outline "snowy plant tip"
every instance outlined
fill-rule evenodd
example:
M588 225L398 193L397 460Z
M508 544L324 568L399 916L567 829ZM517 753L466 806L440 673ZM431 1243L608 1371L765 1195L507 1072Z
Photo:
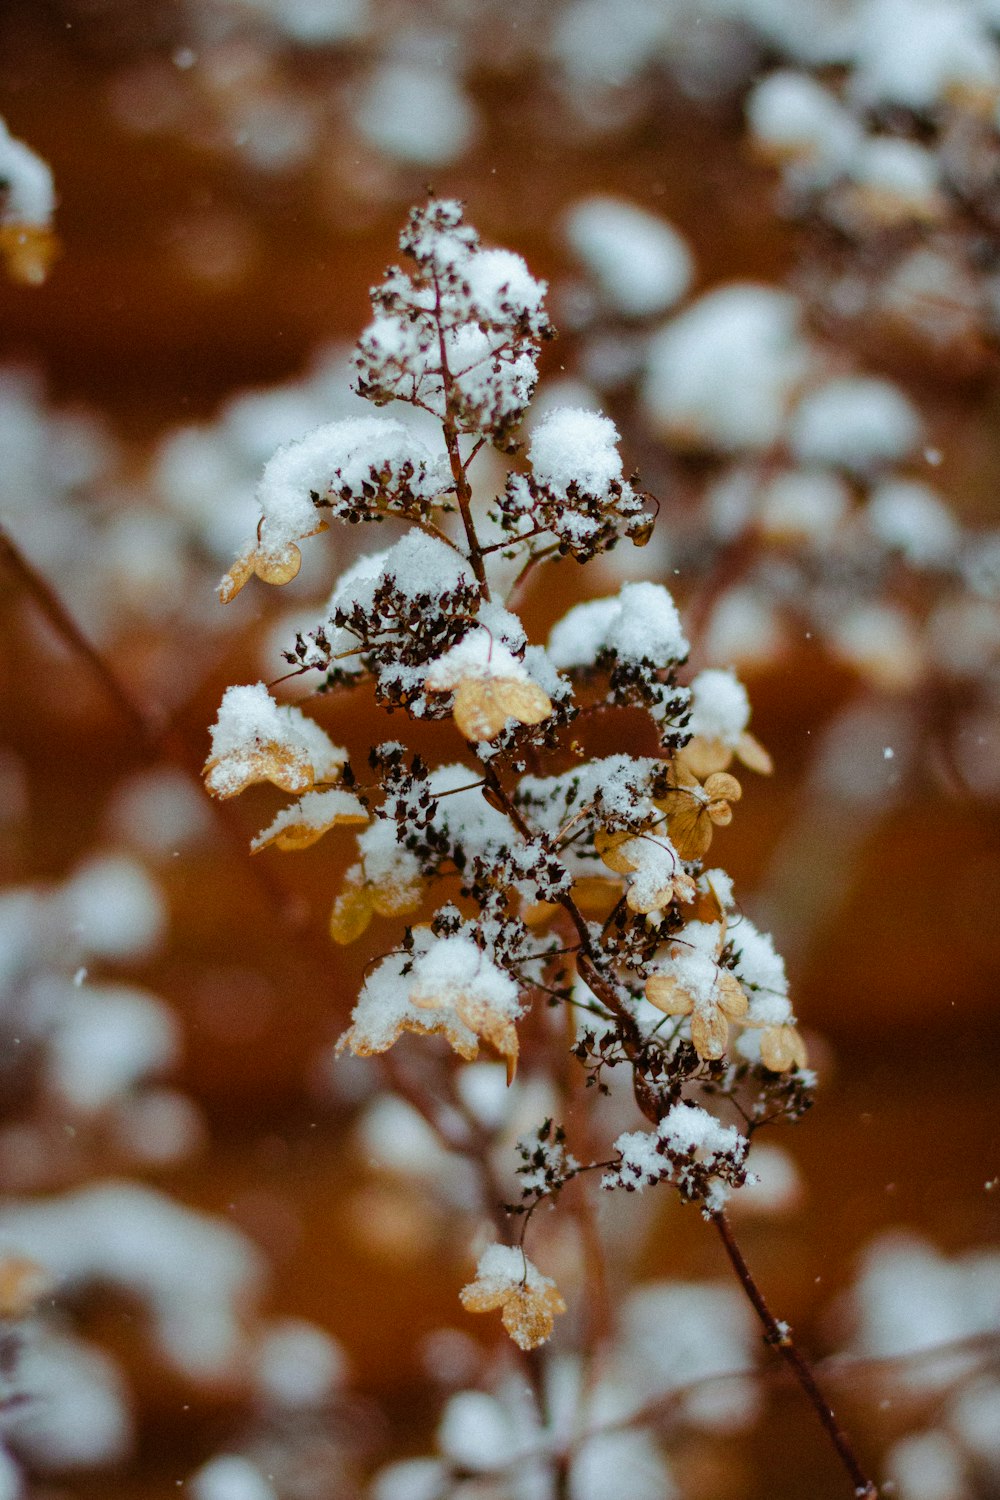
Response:
M433 691L454 691L453 716L457 727L466 739L474 743L493 740L511 719L523 725L541 724L552 712L552 701L542 687L531 680L523 663L486 629L478 627L430 667L425 685Z
M399 398L430 412L456 432L480 434L504 450L536 387L539 341L552 333L542 308L546 286L530 275L522 258L506 250L482 250L477 233L463 221L462 205L454 201L434 200L413 212L399 244L416 267L413 275L393 267L372 294L376 317L360 338L355 357L358 393L380 406Z
M554 1281L541 1273L519 1248L494 1243L486 1249L479 1260L475 1279L461 1290L460 1297L466 1311L478 1313L500 1309L503 1327L517 1346L526 1351L545 1343L551 1336L556 1316L566 1311L566 1305Z
M279 449L266 464L256 491L261 513L256 540L246 547L220 585L220 599L228 603L254 574L265 582L280 585L291 581L299 571L302 557L297 543L327 528L326 513L342 521L378 520L388 515L423 520L452 480L445 458L433 454L401 421L374 416L332 422Z
M688 726L692 737L683 753L684 762L694 776L703 777L727 770L734 757L749 769L762 774L771 774L774 764L767 750L746 729L751 714L747 691L731 671L707 669L696 676L691 685L691 712Z
M11 137L4 122L0 119L0 253L8 274L13 281L28 285L40 285L46 278L50 266L58 251L58 242L52 230L54 195L52 175L48 165L24 143Z
M346 763L346 751L334 746L321 728L295 707L276 704L263 683L248 686L236 686L226 689L211 736L211 754L204 771L207 789L220 799L235 796L254 783L267 781L290 793L310 792L319 783L337 781Z
M414 953L391 954L368 976L352 1016L352 1025L338 1043L338 1052L348 1048L360 1057L389 1051L404 1031L443 1035L456 1053L468 1062L478 1057L480 1039L488 1043L506 1062L509 1084L516 1073L519 1045L514 1022L522 1013L517 984L484 954L471 937L462 933L437 938L426 929L417 929L413 935Z

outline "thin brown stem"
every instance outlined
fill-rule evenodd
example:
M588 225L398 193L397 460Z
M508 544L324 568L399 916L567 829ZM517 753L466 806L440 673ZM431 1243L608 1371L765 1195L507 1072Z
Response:
M444 408L442 428L455 488L455 492L469 548L469 559L478 582L483 587L487 600L489 592L482 552L471 511L471 488L461 454L457 431L451 409L452 401L453 379L448 360L442 317L440 288L435 279L435 318L437 329Z
M30 597L55 633L73 653L85 661L101 685L105 694L148 750L158 750L167 730L165 723L152 713L139 705L96 648L83 632L48 581L29 563L4 528L0 527L0 561L16 579Z
M86 663L106 696L137 739L147 760L162 758L188 772L199 770L201 761L166 717L141 705L78 624L48 581L31 565L4 528L0 527L0 563L13 575L67 649ZM215 813L237 858L247 868L268 904L288 928L299 932L308 918L303 906L276 881L267 867L253 860L244 829L236 823L228 806L212 802Z
M878 1500L877 1486L866 1475L852 1445L820 1387L810 1364L797 1345L787 1324L779 1321L772 1312L761 1289L752 1274L724 1212L718 1209L708 1215L718 1232L726 1253L741 1285L765 1330L765 1339L785 1360L804 1394L816 1413L837 1453L851 1481L858 1500Z

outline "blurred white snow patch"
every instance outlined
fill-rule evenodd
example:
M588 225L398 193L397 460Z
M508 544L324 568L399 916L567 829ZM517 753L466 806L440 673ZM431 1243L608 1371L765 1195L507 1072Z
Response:
M665 1462L650 1433L641 1431L622 1431L597 1434L582 1445L573 1463L570 1480L570 1500L606 1500L613 1495L628 1496L630 1500L675 1500L679 1493Z
M752 585L730 589L720 597L710 617L703 646L705 656L710 660L724 662L737 669L762 666L776 660L788 642L785 627L775 603Z
M288 1318L273 1321L265 1329L255 1352L255 1384L265 1402L271 1407L291 1409L323 1406L343 1383L347 1374L347 1358L335 1339L317 1326L304 1320Z
M843 524L850 510L851 498L847 485L840 477L821 469L793 469L778 475L762 489L758 503L758 523L765 536L778 541L811 542L819 546L829 543Z
M670 9L657 0L572 0L557 12L550 45L556 61L569 83L600 89L617 89L631 82L661 51L670 30Z
M262 1472L247 1458L233 1453L214 1457L192 1476L187 1487L193 1500L277 1500L277 1492Z
M861 130L857 121L832 93L807 74L782 68L772 73L756 85L748 99L747 114L750 131L761 153L777 164L790 164L792 185L813 188L825 188L846 170L861 141Z
M270 24L280 33L303 46L324 47L351 41L363 36L370 25L370 8L368 0L221 0L220 9L240 19L256 18Z
M946 1433L937 1430L910 1435L895 1443L888 1451L885 1462L886 1471L900 1500L964 1500L969 1493L964 1481L962 1453Z
M158 1087L117 1101L112 1130L119 1150L134 1163L154 1168L170 1165L192 1156L205 1143L205 1125L197 1107L189 1098L175 1090Z
M800 331L800 305L795 297L768 287L749 284L732 284L706 294L663 328L650 341L642 397L652 426L667 439L686 447L728 451L763 448L775 441L782 429L792 394L809 369L810 351Z
M749 1177L746 1185L735 1192L730 1203L731 1212L751 1216L787 1215L800 1207L804 1198L804 1185L795 1161L783 1147L754 1143L749 1160Z
M623 1311L623 1363L648 1400L696 1382L706 1382L683 1398L684 1419L697 1427L722 1431L742 1428L752 1421L759 1407L759 1397L751 1381L734 1377L753 1369L758 1341L751 1314L737 1289L722 1284L665 1282L642 1285L628 1298Z
M503 1122L509 1098L505 1065L501 1063L476 1062L467 1065L458 1072L456 1079L459 1094L466 1107L485 1128L496 1129Z
M153 858L165 858L204 842L213 824L208 801L193 777L174 767L160 766L137 772L118 784L105 810L105 828L114 838L132 846L141 854Z
M881 484L871 495L865 515L869 528L887 547L899 552L915 566L947 566L956 556L961 534L957 522L945 504L931 487L914 480L894 479Z
M4 121L0 118L0 178L3 182L3 198L0 204L0 222L17 225L45 226L49 224L55 208L55 196L52 172L47 163L23 142L11 136Z
M6 1448L0 1447L0 1500L20 1500L24 1493L23 1476L18 1466Z
M607 303L622 316L639 318L665 311L687 293L693 276L693 260L685 241L667 221L626 201L612 197L596 196L578 201L564 217L564 232L571 248L593 277Z
M108 1465L124 1458L131 1444L132 1432L128 1400L121 1377L111 1359L93 1346L37 1328L26 1334L18 1357L17 1383L28 1399L4 1412L5 1437L16 1454L43 1472Z
M904 694L910 692L919 682L924 670L923 648L916 624L909 614L892 603L858 603L827 623L827 639L833 654L882 692L888 694Z
M474 106L462 89L459 79L450 68L423 61L389 61L374 70L356 109L355 125L372 146L399 162L431 167L447 165L461 157L474 141L479 126Z
M0 1209L0 1253L17 1253L35 1259L63 1286L108 1285L138 1298L150 1314L155 1342L162 1357L193 1379L211 1381L231 1375L243 1351L242 1317L254 1301L263 1280L263 1260L247 1238L223 1222L180 1205L156 1191L128 1182L108 1182L85 1187L62 1197L23 1203L9 1202Z
M44 1064L45 1081L48 1087L72 1108L88 1114L97 1113L151 1075L167 1070L175 1061L179 1050L179 1025L171 1009L148 992L124 986L106 985L74 988L51 1035Z
M802 462L841 467L861 475L904 458L916 448L922 433L920 418L914 406L893 383L873 377L845 376L834 378L813 389L800 402L790 424L789 441L794 454Z
M393 1463L374 1476L370 1492L370 1500L437 1500L452 1482L444 1463L432 1458L417 1458Z
M994 1250L974 1251L950 1260L918 1236L899 1233L878 1238L866 1251L851 1299L856 1333L851 1347L863 1357L879 1359L923 1353L924 1358L908 1362L898 1379L909 1389L921 1391L947 1389L977 1368L981 1360L974 1343L982 1335L994 1335L1000 1324L1000 1254ZM969 1349L955 1346L970 1343Z
M167 909L161 890L140 863L126 855L93 855L80 865L54 898L62 908L67 924L74 933L85 953L112 961L139 960L153 956L161 947L167 928Z
M452 1397L446 1406L438 1432L438 1444L444 1456L453 1463L475 1472L501 1468L517 1456L519 1437L528 1437L518 1433L508 1413L497 1399L483 1392L463 1391Z
M1000 1471L1000 1381L986 1377L959 1390L950 1407L949 1424L966 1448L984 1463Z

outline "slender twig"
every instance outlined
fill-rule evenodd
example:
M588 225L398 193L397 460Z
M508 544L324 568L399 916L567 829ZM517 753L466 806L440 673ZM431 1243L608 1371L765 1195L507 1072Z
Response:
M149 751L159 751L169 728L163 720L137 702L69 612L56 592L44 577L28 561L4 528L0 525L0 561L24 588L57 636L78 656L86 662L101 685L106 695Z
M162 758L189 772L200 768L201 756L195 755L167 717L141 705L95 645L88 638L49 582L31 565L4 528L0 526L0 563L14 576L67 649L86 663L108 699L137 739L147 760ZM298 932L308 920L303 905L275 879L268 867L252 859L245 832L225 803L212 803L215 814L237 859L247 868L269 906L286 926Z
M442 429L454 482L456 496L469 547L469 558L476 577L488 600L489 590L482 554L471 510L471 488L461 454L457 431L451 408L453 381L448 359L444 332L440 286L435 276L435 319L437 328L444 407Z
M724 1211L716 1210L708 1215L718 1232L726 1253L745 1293L765 1329L766 1342L775 1348L788 1365L805 1396L814 1409L854 1486L854 1493L861 1500L877 1500L878 1492L874 1483L865 1473L851 1443L821 1389L811 1366L796 1344L789 1327L774 1316L740 1249Z

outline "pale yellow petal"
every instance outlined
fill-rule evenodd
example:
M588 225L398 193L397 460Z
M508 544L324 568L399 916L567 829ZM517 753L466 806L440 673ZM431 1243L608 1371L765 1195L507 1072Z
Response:
M772 773L774 768L772 758L764 746L750 733L745 732L739 736L736 749L737 758L749 769L760 774L768 775Z
M699 781L713 773L726 770L733 758L733 750L720 740L694 736L681 752L679 759Z
M373 911L369 890L365 886L349 885L336 898L331 915L329 929L332 940L341 945L349 944L362 935L371 922Z
M646 997L652 1005L664 1013L670 1015L689 1015L693 1009L693 1000L691 995L681 987L676 979L669 975L660 973L651 976L646 980L645 991Z
M691 1039L696 1052L703 1060L718 1060L724 1056L728 1037L728 1023L725 1016L718 1007L713 1006L705 1011L697 1011L692 1015L691 1026Z
M252 555L247 555L236 559L218 586L218 597L223 604L231 602L254 574L254 564Z
M716 985L717 1006L729 1019L737 1019L745 1015L748 1009L748 999L736 976L728 970L721 971Z
M780 1073L807 1066L807 1055L804 1043L796 1028L788 1025L767 1027L761 1034L761 1059L765 1066L772 1071Z
M274 585L283 585L294 579L300 571L302 559L300 549L293 543L289 543L273 553L259 551L254 555L253 562L254 570L259 578L266 583Z

